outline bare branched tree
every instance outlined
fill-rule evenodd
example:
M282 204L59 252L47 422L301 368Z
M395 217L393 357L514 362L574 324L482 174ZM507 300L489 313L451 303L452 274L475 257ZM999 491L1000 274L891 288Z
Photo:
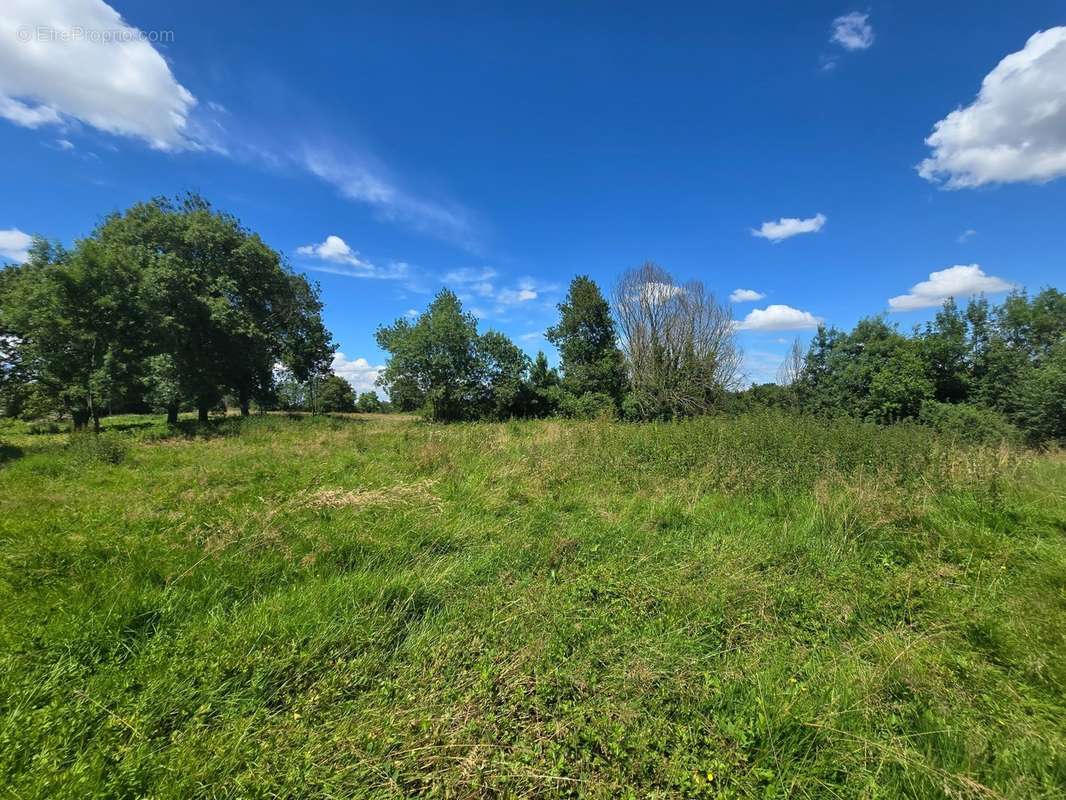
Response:
M778 370L777 381L781 386L792 386L800 379L805 363L805 357L800 340L796 337L785 359Z
M651 262L623 273L616 287L614 302L623 351L626 357L635 401L642 416L657 417L698 414L708 411L724 391L735 387L739 376L741 353L738 346L730 306L719 303L699 280L680 285L666 271Z

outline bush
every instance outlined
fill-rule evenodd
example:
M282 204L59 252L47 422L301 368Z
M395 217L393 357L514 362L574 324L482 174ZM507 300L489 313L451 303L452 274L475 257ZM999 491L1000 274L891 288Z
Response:
M1003 416L994 410L981 406L970 404L955 404L926 400L921 406L919 421L935 430L942 435L949 437L960 443L975 445L999 444L1005 442L1017 442L1020 437L1018 430Z
M600 419L602 418L613 419L617 418L617 409L614 401L609 395L599 392L587 392L578 397L568 393L564 394L560 403L559 410L562 416L575 419L586 420Z
M55 434L60 432L65 428L57 422L52 420L39 420L27 424L26 428L26 432L31 435Z
M119 464L124 460L129 448L127 441L119 434L108 432L100 433L80 432L72 435L67 447L67 451L72 461L85 464L97 463L102 464Z

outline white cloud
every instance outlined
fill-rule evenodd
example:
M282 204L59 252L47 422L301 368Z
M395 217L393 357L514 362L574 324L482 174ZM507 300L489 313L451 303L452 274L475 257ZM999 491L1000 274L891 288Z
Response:
M465 303L473 301L489 301L492 305L488 308L482 305L470 308L470 312L480 319L505 313L511 308L528 303L541 297L543 292L554 290L555 286L542 284L529 277L520 278L513 287L499 288L494 281L497 276L497 271L487 268L463 268L450 271L443 276L443 282L455 289L458 297Z
M737 326L739 330L768 331L798 330L815 328L823 321L809 312L800 310L787 305L773 304L763 309L752 309Z
M736 303L757 301L765 298L765 294L756 290L741 288L736 288L729 296L730 301Z
M850 51L867 49L873 45L875 37L873 29L868 21L869 15L856 12L852 12L833 19L831 41Z
M951 189L975 187L991 183L1026 182L1044 182L1066 175L1066 25L1033 34L1022 50L1007 55L984 79L978 96L969 106L958 108L936 123L933 131L925 141L933 154L918 165L919 174L927 180L942 182Z
M311 270L354 277L392 280L405 279L410 276L410 266L404 262L392 262L386 267L380 267L364 259L339 236L330 234L322 243L300 246L295 250L298 255L317 260L323 263L308 266Z
M57 139L55 143L58 149L65 151L70 151L75 149L74 144L70 141L66 139Z
M967 229L961 233L957 239L958 243L964 243L974 236L977 235L977 231L974 229Z
M544 335L542 331L534 331L519 335L519 340L527 344L542 340Z
M32 237L18 229L13 228L0 231L0 258L20 263L24 262L28 256L28 249L32 242Z
M356 266L370 266L360 259L357 252L353 250L341 237L334 235L328 235L322 243L315 245L306 245L297 248L297 254L316 257L324 260L350 264Z
M413 318L417 317L420 313L415 309L408 309L405 313L405 317Z
M73 118L107 133L142 139L159 150L179 150L199 147L187 133L188 116L197 99L174 78L166 61L139 30L125 22L115 10L101 0L3 0L0 15L0 117L29 128L63 124L65 118Z
M940 306L949 298L963 298L982 293L993 294L1010 290L1014 286L1003 279L985 274L978 264L958 265L930 273L928 280L915 284L907 294L890 298L888 302L891 311L902 311Z
M782 218L777 221L768 221L763 223L759 229L752 229L752 235L769 240L775 243L800 234L819 232L828 220L825 215L818 213L813 217L805 219L795 218Z
M350 359L342 352L336 352L332 364L332 371L349 382L357 393L377 390L375 382L380 372L386 365L373 366L367 359L361 357Z

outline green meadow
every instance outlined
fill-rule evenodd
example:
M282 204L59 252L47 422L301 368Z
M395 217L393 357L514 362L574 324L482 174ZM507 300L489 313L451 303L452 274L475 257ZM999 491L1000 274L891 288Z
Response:
M552 798L1058 798L1066 796L1066 459L1055 453L962 446L915 425L880 427L767 412L666 424L548 421L436 425L397 415L232 417L168 427L162 417L113 417L98 437L5 421L0 429L0 796L15 798Z

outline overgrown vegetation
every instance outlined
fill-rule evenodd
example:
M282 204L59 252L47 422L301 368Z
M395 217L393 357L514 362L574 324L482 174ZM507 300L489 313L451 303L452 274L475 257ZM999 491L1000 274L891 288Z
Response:
M229 418L167 426L163 416L106 418L102 436L28 432L25 423L0 423L0 553L0 786L11 797L858 797L1057 798L1066 793L1066 465L1059 455L961 445L916 423L886 426L767 411L667 424L625 425L558 420L438 425L398 416Z

